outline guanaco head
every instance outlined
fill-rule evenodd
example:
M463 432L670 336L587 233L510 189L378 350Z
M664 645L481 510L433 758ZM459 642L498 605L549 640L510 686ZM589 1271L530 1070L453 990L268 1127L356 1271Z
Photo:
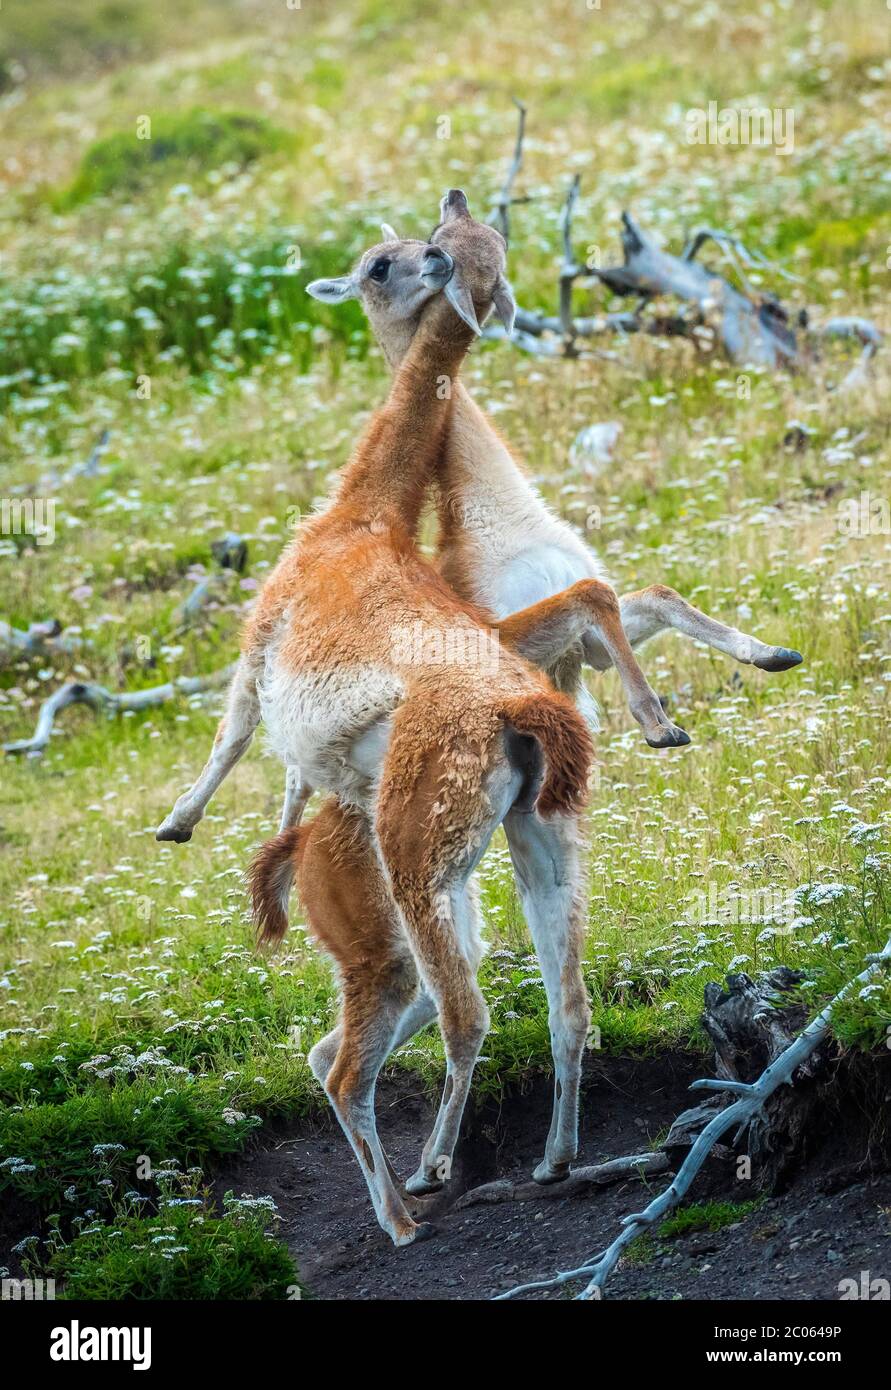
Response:
M491 303L510 332L515 309L513 297L503 274L505 244L497 230L472 221L464 194L452 189L440 203L441 220L428 241L400 238L390 224L382 224L383 241L365 251L351 273L340 277L313 281L307 287L308 294L325 303L342 303L352 299L359 300L390 365L395 366L407 352L427 302L442 289L461 317L479 332L477 313L485 314ZM461 268L456 274L455 261Z
M402 240L386 225L383 229L385 240L365 251L352 271L339 278L314 280L307 287L308 294L322 302L337 304L353 299L359 300L391 365L398 363L407 351L418 325L423 308L443 287L453 273L453 262L448 253L420 240Z
M495 228L475 220L471 214L466 196L461 189L450 189L440 202L440 221L430 237L430 244L447 251L455 264L455 271L444 288L445 294L458 314L476 334L481 332L477 315L487 316L492 307L510 334L516 309L511 289L505 277L506 241Z

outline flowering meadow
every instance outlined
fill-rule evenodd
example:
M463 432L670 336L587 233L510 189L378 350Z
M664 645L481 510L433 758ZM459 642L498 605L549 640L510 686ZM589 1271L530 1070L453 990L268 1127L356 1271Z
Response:
M0 466L4 499L53 499L53 536L10 524L0 536L0 618L17 630L55 619L63 637L27 655L0 643L0 741L27 738L43 700L68 678L128 691L218 670L236 655L239 625L295 524L323 496L388 379L357 305L328 309L305 296L308 279L344 272L386 219L403 235L426 236L448 185L464 186L477 215L494 202L513 146L516 94L529 106L526 148L511 220L510 276L522 306L555 312L562 199L572 174L581 175L575 253L599 265L617 261L623 208L675 252L696 226L723 227L788 273L748 272L812 320L860 314L891 331L891 61L883 0L613 5L541 0L533 21L518 0L442 8L419 0L351 0L298 7L122 0L107 17L90 6L33 0L0 40ZM698 1024L705 982L785 963L802 972L800 997L816 1012L888 937L891 912L888 797L891 690L891 351L880 352L865 386L836 391L852 360L835 347L797 375L737 366L674 338L604 337L581 359L538 358L496 341L474 348L465 378L553 505L602 555L619 592L662 581L720 620L804 653L800 668L767 675L671 634L641 649L641 665L693 742L684 750L650 751L628 715L615 675L587 675L604 714L587 827L591 875L586 971L593 1012L591 1047L610 1051L709 1050ZM0 1263L52 1275L71 1296L293 1297L300 1281L262 1192L212 1201L212 1176L264 1126L325 1110L305 1055L333 1020L331 969L307 938L296 900L286 945L272 958L255 953L242 876L255 848L276 829L284 776L259 736L186 846L156 844L154 829L204 763L222 703L218 690L111 719L77 706L65 711L43 756L3 758L0 830L0 1200L16 1211ZM480 869L489 948L481 973L493 1023L474 1082L479 1097L519 1088L551 1062L545 996L499 834ZM795 111L794 149L686 143L684 112L716 98ZM891 1048L891 979L850 999L834 1026L843 1049ZM186 623L180 605L215 567L210 544L229 531L247 540L247 567L216 579L212 602ZM432 1088L443 1072L439 1036L428 1028L391 1061ZM599 420L622 425L611 463L597 470L569 451L578 431ZM576 290L579 313L621 307L597 286Z

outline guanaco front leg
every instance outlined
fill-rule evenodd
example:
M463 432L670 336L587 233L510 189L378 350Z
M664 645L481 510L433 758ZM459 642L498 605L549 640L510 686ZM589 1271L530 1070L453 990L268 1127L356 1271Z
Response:
M260 708L256 685L256 672L253 664L244 655L238 664L229 689L226 712L220 722L209 759L196 782L178 800L156 832L156 840L183 843L190 840L194 828L202 818L206 807L212 796L249 746L260 718Z
M279 832L300 824L305 807L314 790L302 777L299 767L290 764L286 770L286 786Z

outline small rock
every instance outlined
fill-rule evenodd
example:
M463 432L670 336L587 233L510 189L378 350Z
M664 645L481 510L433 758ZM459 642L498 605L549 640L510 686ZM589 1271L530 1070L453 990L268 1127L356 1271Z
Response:
M788 422L783 441L785 448L800 451L805 448L810 438L814 435L815 431L806 424L798 420Z
M598 475L613 459L613 453L624 428L619 422L604 422L590 425L579 432L570 450L570 463L575 467L579 467L590 477Z

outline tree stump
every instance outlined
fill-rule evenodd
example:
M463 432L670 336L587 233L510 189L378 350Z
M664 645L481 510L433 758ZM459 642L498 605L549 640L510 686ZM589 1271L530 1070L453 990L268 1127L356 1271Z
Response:
M715 1076L730 1082L753 1082L793 1042L806 1022L808 1008L797 999L787 997L803 977L802 972L780 966L754 979L744 973L728 975L723 988L714 981L705 986L702 1025L715 1047ZM751 1159L753 1179L773 1193L781 1189L825 1130L820 1114L830 1046L823 1044L795 1071L793 1084L781 1088L752 1119L745 1132L732 1138L733 1149L718 1145L715 1156L726 1159L744 1154ZM663 1146L673 1164L678 1164L707 1123L733 1099L732 1094L715 1091L706 1101L678 1116Z

